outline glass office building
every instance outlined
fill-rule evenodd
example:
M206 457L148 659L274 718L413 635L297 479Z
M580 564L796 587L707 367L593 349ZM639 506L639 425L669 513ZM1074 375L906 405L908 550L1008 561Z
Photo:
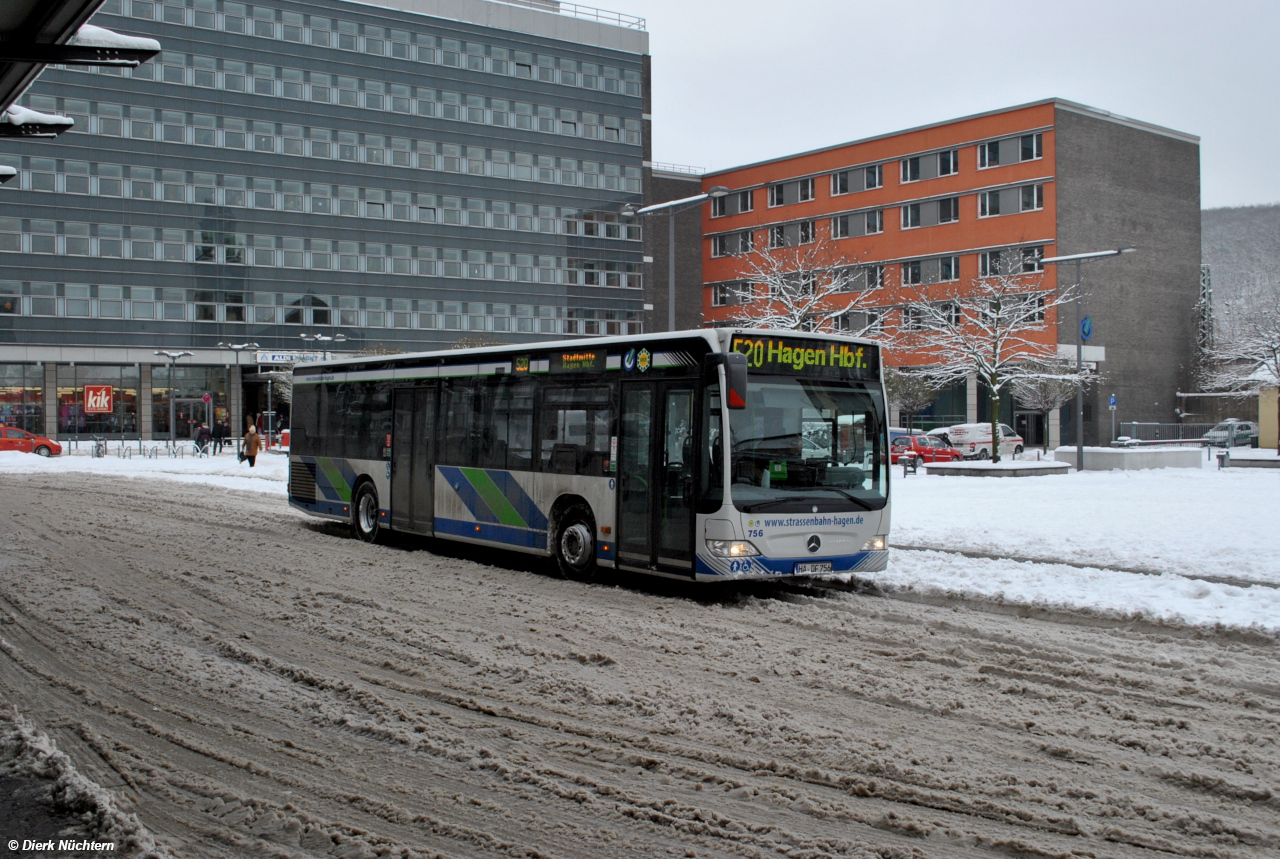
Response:
M304 334L341 351L414 351L453 344L641 332L644 307L642 226L619 217L623 204L641 203L647 140L647 37L643 20L537 0L285 0L257 5L219 0L107 0L92 23L160 41L164 52L137 70L48 68L20 102L30 108L74 117L75 129L53 140L0 139L0 162L19 169L19 177L0 189L0 370L8 416L64 437L90 425L125 436L168 433L167 398L207 394L237 414L236 356L216 344L254 342L264 351L300 351ZM76 413L80 379L121 377L120 415L94 422ZM192 350L177 366L205 367L203 390L173 388L158 349Z

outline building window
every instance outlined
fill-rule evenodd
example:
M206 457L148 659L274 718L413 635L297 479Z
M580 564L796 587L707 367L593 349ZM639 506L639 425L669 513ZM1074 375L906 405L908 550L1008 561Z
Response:
M1021 187L1021 212L1031 211L1043 209L1043 184L1036 184Z
M979 217L988 217L1000 215L1000 192L996 191L979 193Z
M916 156L910 158L902 159L900 163L901 169L901 182L905 184L911 182L919 181L921 176L920 167L920 157Z
M849 215L845 215L835 217L831 219L831 237L837 239L849 237Z
M959 220L958 205L959 201L958 197L942 199L938 203L938 219L939 223L951 223Z
M979 277L989 277L998 276L1002 270L1002 251L988 251L979 254Z
M814 182L813 178L806 178L799 181L799 191L798 198L800 202L810 201L814 199Z
M918 202L913 204L906 204L901 207L901 225L902 229L909 229L921 226L921 206Z
M883 210L873 210L865 213L865 231L867 235L883 233L884 227Z
M924 312L923 308L911 306L906 306L901 309L901 329L909 331L916 331L921 330L924 326Z
M984 169L1000 165L1000 141L992 141L979 144L978 149L978 165L979 169Z
M713 197L711 200L711 215L713 218L724 217L726 214L726 197Z
M1043 157L1043 133L1033 133L1035 134L1023 135L1020 139L1020 160L1025 161L1036 160Z
M901 264L901 281L903 285L918 285L922 283L922 270L921 261L917 260L905 262Z
M849 193L849 171L843 171L831 174L831 194L834 196Z
M1033 273L1043 271L1043 265L1041 261L1043 258L1043 246L1035 246L1022 248L1022 273Z
M751 231L714 236L712 240L712 253L713 257L731 256L735 254L749 252L751 248Z
M882 187L883 183L883 165L873 165L865 168L865 189L874 189Z
M744 213L753 211L754 207L754 191L744 191L739 193L738 201L739 203L739 213Z
M944 302L937 305L938 313L950 326L958 326L961 321L961 311L959 305L954 302Z
M881 288L885 286L885 267L882 265L870 265L865 268L865 278L867 288Z
M945 256L940 259L939 279L944 282L957 281L960 279L959 256Z
M747 292L746 284L740 283L720 283L712 286L712 307L732 306L739 303L739 296Z
M799 224L799 244L808 244L814 242L815 238L815 221L801 221Z
M1023 300L1034 307L1034 311L1030 312L1026 319L1028 321L1040 323L1045 321L1045 296L1042 294L1032 296L1025 296Z
M776 207L784 204L785 194L784 190L785 186L781 184L769 186L769 207Z
M938 164L938 176L955 175L958 171L958 150L949 150L937 154Z
M769 245L770 249L775 249L785 247L786 243L785 236L785 228L779 225L769 227Z

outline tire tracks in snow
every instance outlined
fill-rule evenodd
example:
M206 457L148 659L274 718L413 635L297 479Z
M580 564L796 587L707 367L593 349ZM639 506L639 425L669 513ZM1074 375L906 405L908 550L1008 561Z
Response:
M711 590L621 580L623 586L589 586L466 558L366 545L311 528L277 499L155 481L41 477L5 481L21 515L0 523L0 608L0 694L37 720L162 841L184 855L652 856L939 856L1267 856L1279 846L1280 684L1273 643L1080 617L1022 617L964 603L869 599L862 584L786 582Z

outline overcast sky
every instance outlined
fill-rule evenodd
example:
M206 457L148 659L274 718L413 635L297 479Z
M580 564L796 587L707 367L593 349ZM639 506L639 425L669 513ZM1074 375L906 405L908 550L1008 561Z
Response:
M591 4L647 18L653 60L654 160L718 169L1054 96L1201 136L1202 203L1203 207L1280 203L1280 3L1275 0L1072 0L868 2L864 0L586 0Z

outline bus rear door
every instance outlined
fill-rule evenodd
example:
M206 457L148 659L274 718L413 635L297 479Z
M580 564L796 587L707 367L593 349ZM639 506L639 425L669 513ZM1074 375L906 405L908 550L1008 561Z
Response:
M391 521L394 529L429 535L433 534L433 488L437 403L437 386L398 389L394 393L394 412L391 481Z

